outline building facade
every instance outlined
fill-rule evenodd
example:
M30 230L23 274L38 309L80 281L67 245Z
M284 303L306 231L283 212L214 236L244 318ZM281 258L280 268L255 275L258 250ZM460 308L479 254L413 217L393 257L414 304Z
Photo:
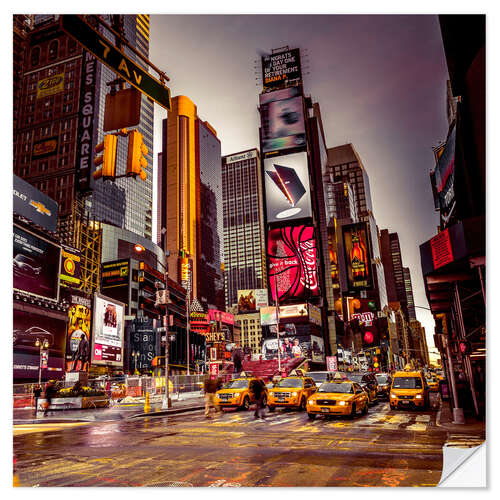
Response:
M253 149L222 157L222 188L224 251L225 286L226 298L226 310L238 303L237 294L238 290L259 289L265 288L266 280L265 246L262 182L260 160L258 149Z
M240 345L243 349L247 348L254 354L260 354L262 342L262 328L260 318L260 312L257 311L253 313L239 314L235 315L235 321L239 322L241 330L240 337Z

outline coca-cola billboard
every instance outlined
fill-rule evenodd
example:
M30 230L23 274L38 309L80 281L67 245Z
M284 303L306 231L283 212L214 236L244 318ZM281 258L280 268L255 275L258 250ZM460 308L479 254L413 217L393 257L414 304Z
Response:
M273 300L276 300L276 291L280 303L289 299L305 299L309 297L315 297L319 295L317 244L313 227L303 225L271 229L268 234L268 245L267 252L269 271L269 283Z

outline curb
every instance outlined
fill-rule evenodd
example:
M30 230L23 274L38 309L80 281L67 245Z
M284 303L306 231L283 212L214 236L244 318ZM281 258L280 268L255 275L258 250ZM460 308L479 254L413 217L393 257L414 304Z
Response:
M137 414L127 417L127 419L147 417L156 416L161 416L177 414L190 412L191 411L204 410L205 406L188 407L176 409L163 410L147 413L141 413Z
M36 424L48 424L65 423L69 423L80 422L85 423L94 422L94 420L82 419L74 419L69 418L65 419L43 419L45 420L40 419L32 420L34 419L22 420L13 420L13 426L17 425Z

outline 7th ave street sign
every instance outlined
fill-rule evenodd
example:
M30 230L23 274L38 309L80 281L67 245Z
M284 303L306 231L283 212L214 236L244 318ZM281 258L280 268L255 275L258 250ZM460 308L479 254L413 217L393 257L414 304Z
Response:
M60 27L63 30L97 58L129 83L140 91L148 96L158 104L168 110L171 110L170 90L158 80L150 75L145 69L141 67L121 52L97 31L89 25L79 15L60 15Z

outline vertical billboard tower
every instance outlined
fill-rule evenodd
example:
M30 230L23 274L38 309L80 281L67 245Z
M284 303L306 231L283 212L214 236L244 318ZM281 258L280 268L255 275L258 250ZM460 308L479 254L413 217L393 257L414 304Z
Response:
M311 145L308 140L308 122L306 104L302 84L300 50L283 47L262 58L262 72L263 90L259 97L259 107L261 120L260 137L266 230L268 285L271 303L282 306L312 303L322 307L321 250L317 220L316 207L311 197L315 185L311 173ZM280 322L279 331L299 331L291 328L298 318L290 318ZM299 328L302 335L311 335L313 322L309 321ZM263 337L271 335L269 325L264 325ZM305 306L301 310L309 310Z

